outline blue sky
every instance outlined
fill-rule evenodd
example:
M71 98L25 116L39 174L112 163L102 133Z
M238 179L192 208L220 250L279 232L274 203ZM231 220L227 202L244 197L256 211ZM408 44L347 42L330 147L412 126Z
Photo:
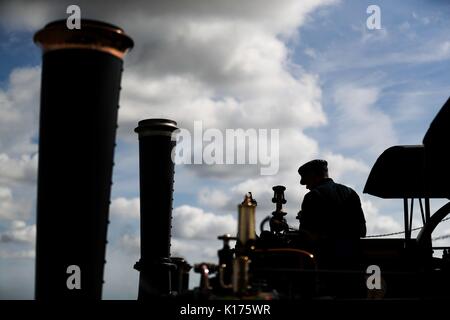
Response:
M297 167L303 162L316 157L326 158L330 164L330 173L338 181L351 186L361 195L370 234L397 231L402 228L400 203L362 195L362 190L371 166L382 151L394 144L420 144L431 120L450 95L450 26L448 22L450 7L445 1L331 1L257 1L217 3L193 0L189 1L148 2L79 2L83 17L99 19L120 25L135 39L136 46L125 58L111 210L104 297L134 299L137 292L137 272L131 269L139 253L137 137L132 130L139 119L162 116L176 119L181 127L191 128L194 121L202 120L206 128L280 128L280 171L276 176L264 177L253 166L177 166L174 205L174 231L173 250L190 261L213 260L220 243L213 240L218 233L235 232L235 207L245 191L252 191L258 201L258 220L272 212L271 185L286 184L287 211L293 224L305 190L298 185ZM0 5L0 162L0 298L33 298L36 162L41 52L32 42L32 35L48 21L65 17L66 2L40 1L36 2L6 1ZM381 9L381 30L368 30L366 7L376 3ZM436 230L436 235L450 233L448 222Z

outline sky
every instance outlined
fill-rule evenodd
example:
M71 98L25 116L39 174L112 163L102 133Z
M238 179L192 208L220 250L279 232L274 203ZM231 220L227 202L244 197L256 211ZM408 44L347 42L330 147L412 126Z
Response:
M181 128L193 129L194 121L202 121L204 129L279 129L279 172L274 175L261 175L258 165L176 165L173 223L172 255L186 257L190 263L217 260L216 253L222 244L215 238L221 233L236 233L236 206L250 190L258 202L257 215L258 222L273 211L271 186L279 184L286 185L288 221L298 228L295 218L306 190L299 185L298 166L314 158L327 159L331 178L355 189L361 197L369 234L402 231L402 200L383 200L362 193L370 169L380 153L392 145L420 144L430 122L450 95L450 26L448 22L450 3L445 1L283 0L216 1L198 0L170 1L0 1L0 299L32 299L34 287L36 180L38 153L38 127L41 61L41 51L32 41L32 35L50 21L67 18L66 9L69 4L78 4L82 17L106 21L122 27L135 41L135 48L125 56L114 171L103 298L108 299L133 299L137 298L138 272L131 268L139 258L139 188L137 135L132 131L140 119L162 117L176 120ZM381 29L369 30L366 25L368 5L380 7ZM439 225L433 236L450 234L449 222ZM443 201L434 201L431 207L436 210ZM447 239L434 242L439 245L450 244ZM422 223L415 218L414 227Z

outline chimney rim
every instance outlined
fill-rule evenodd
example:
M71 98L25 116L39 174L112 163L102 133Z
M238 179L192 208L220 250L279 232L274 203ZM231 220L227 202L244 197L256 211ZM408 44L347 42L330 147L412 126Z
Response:
M150 132L157 132L161 131L165 132L170 133L177 130L178 129L176 121L170 119L160 118L151 118L149 119L144 119L139 121L138 123L138 127L135 128L134 131L139 134L144 134Z
M107 52L121 59L127 51L133 48L134 42L131 37L125 34L123 29L112 24L101 21L89 19L81 19L81 29L75 29L71 30L67 28L66 20L58 20L48 23L41 29L34 34L33 41L46 52L61 49L79 48L84 49L91 49L99 51Z

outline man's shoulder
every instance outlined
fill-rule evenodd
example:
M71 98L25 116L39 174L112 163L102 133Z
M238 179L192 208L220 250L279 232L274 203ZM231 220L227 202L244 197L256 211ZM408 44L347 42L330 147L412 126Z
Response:
M342 197L352 196L357 195L356 191L350 187L343 184L338 183L330 179L325 183L319 186L314 190L320 195L327 195L332 196L339 195Z
M318 193L329 192L330 190L341 189L347 189L348 187L344 185L337 183L333 180L330 178L329 177L326 181L317 186L314 190L315 191Z
M352 188L348 186L341 184L336 183L336 189L343 199L343 200L347 200L352 202L353 203L360 202L360 199L358 193Z
M337 183L334 182L334 183L337 189L338 188L344 190L346 190L352 193L356 193L356 191L352 188L348 186L343 184Z
M306 193L304 197L304 201L307 200L314 200L320 198L321 195L320 191L316 188L313 189Z

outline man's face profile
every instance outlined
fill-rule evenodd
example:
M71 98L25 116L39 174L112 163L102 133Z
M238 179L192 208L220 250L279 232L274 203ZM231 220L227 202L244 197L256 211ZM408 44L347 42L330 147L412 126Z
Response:
M320 180L320 178L318 175L311 172L307 172L302 175L301 176L300 184L305 186L308 190L310 190L316 186Z

